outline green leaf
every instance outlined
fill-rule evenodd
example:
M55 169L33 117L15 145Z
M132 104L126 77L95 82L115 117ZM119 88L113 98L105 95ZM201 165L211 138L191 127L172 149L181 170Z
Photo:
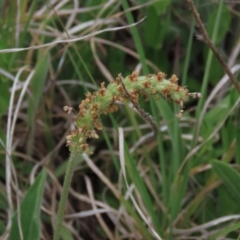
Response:
M212 162L212 166L213 170L221 181L224 183L227 188L227 189L231 195L235 198L233 198L239 205L240 197L240 184L239 186L240 178L240 173L226 163L218 161L219 160L213 160Z
M236 146L239 146L240 146L240 126L239 126L235 133L236 135ZM238 147L236 149L236 155L237 163L240 164L240 148Z
M37 66L36 65L36 70L31 82L32 93L32 97L29 101L29 110L30 124L32 124L33 120L39 104L40 100L42 96L44 84L46 80L46 77L47 75L50 62L50 58L49 55L46 55L39 60Z
M0 49L5 49L9 48L9 38L7 42L6 40L6 36L10 37L9 29L8 29L6 25L5 27L5 31L1 31L0 45ZM0 56L1 68L6 70L9 71L9 59L11 55L9 54L11 53L8 53L4 54L0 54ZM2 27L3 22L0 22L0 23ZM4 28L0 29L3 30L3 29ZM1 77L2 79L2 76Z
M230 146L232 142L235 137L236 131L236 127L234 126L234 122L231 117L230 117L228 121L226 121L226 122L222 128L221 131L221 138L223 145L223 146L224 151L228 151L227 150Z
M44 168L41 173L38 176L33 184L28 190L21 204L20 208L21 212L21 216L20 216L22 231L24 240L36 240L40 239L40 228L41 230L40 213L41 201L43 193L44 186L46 178L46 171ZM18 214L20 214L16 212L13 217L13 221L9 239L10 240L22 239L20 237L18 222Z
M215 43L217 44L221 42L226 34L229 28L231 18L230 15L229 11L227 7L227 5L223 5L222 8L220 20L219 24L220 28L218 31L216 38L216 42ZM211 35L215 26L215 22L217 17L218 12L218 8L216 7L210 16L208 20L207 27L207 29L210 35Z
M9 90L9 81L3 80L1 81L0 79L0 117L4 114L8 107L9 103L10 96L9 92L8 88Z
M125 52L118 49L114 49L114 51L111 47L109 53L108 58L109 56L108 63L108 67L109 71L113 73L117 73L119 70L120 69L124 69L124 67L125 61L124 63L125 57Z
M147 12L147 16L144 27L144 35L143 33L146 42L149 46L155 49L159 49L162 47L164 40L166 34L169 29L170 18L168 17L167 17L163 19L160 17L159 16L156 10L153 6L149 6Z
M2 221L0 219L0 234L3 235L5 231L6 227L6 224Z
M158 15L160 15L165 12L167 8L171 2L171 0L161 0L157 2L156 2L152 5L155 9Z
M211 85L216 85L221 78L224 74L224 71L222 66L219 62L217 58L214 56L213 55L211 66L215 66L211 68L210 67L209 74L209 81L213 84Z
M38 61L37 63L35 72L31 82L32 96L29 100L28 109L28 124L30 129L29 136L27 144L27 154L30 155L32 154L32 151L35 139L34 138L34 130L35 132L34 124L34 120L38 110L40 101L43 95L43 88L45 83L48 70L50 63L50 57L48 53L47 55L43 56L39 56L41 57Z
M218 201L217 213L215 213L215 217L228 216L226 215L236 214L236 212L239 212L239 205L236 201L235 203L233 196L231 194L227 194L227 190L225 186L224 185L217 187L217 203ZM223 207L221 206L228 206L227 208Z

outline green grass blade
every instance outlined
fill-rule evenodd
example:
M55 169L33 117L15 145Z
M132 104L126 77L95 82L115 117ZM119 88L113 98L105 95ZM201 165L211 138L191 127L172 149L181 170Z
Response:
M21 216L20 216L22 231L24 240L36 240L40 239L41 225L40 218L40 214L41 202L43 194L44 186L47 174L45 169L43 169L41 173L38 176L33 184L28 190L21 204L20 208L21 212ZM18 214L20 213L16 213L13 217L13 221L12 226L10 233L9 240L12 240L21 239L19 230L18 221Z
M135 44L138 53L139 53L141 64L142 62L143 67L143 71L145 75L149 73L148 67L145 62L146 60L145 55L140 38L136 26L133 26L131 29L132 34ZM123 7L126 12L126 16L128 21L130 24L134 23L134 20L132 15L131 12L127 11L129 8L129 6L127 0L121 0Z
M207 86L209 79L210 68L212 67L213 53L211 49L208 50L207 60L204 73L203 81L201 90L202 98L199 99L197 110L197 116L199 116L200 112L207 95ZM220 21L223 4L223 0L221 0L219 3L217 16L215 20L215 23L211 39L213 43L215 43L217 38L217 36L219 29L220 25L219 24Z
M191 55L192 45L193 40L194 32L195 21L193 19L192 21L189 37L188 39L187 50L184 63L183 72L182 76L181 85L184 86L187 84L187 75L189 67L190 59Z

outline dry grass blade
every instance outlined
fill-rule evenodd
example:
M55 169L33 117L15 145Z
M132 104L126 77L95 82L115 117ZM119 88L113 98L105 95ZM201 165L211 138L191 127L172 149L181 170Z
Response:
M13 112L14 96L15 98L16 87L19 80L19 78L22 72L28 68L27 66L21 68L15 78L11 94L8 116L7 128L6 153L6 188L8 200L8 220L7 229L9 230L11 226L12 221L13 209L12 195L11 188L11 183L12 179L11 174L11 167L12 163L11 156L12 148L13 136L16 122L21 103L28 86L30 82L35 71L32 71L29 75L25 83L18 100L16 108L14 114L11 113ZM12 114L14 118L12 120Z
M128 184L126 172L125 168L125 164L124 147L124 135L123 130L122 128L118 128L119 136L119 153L121 169L123 173L124 178L127 189L129 190L129 184ZM131 193L131 190L130 193L130 197L133 203L135 208L141 217L145 224L147 224L147 225L151 231L154 237L159 240L163 240L162 239L154 229L149 223L149 222L140 208L134 197Z
M137 59L138 60L140 60L140 58L138 54L139 53L137 53L129 48L128 48L124 46L108 40L100 38L94 38L94 39L96 42L105 44L121 50L131 56ZM151 67L154 71L155 72L160 72L160 69L154 64L150 61L146 59L146 64Z
M59 40L52 42L44 44L36 45L31 47L23 48L18 48L4 49L0 50L0 53L4 53L19 52L29 50L42 49L40 48L50 47L60 43L69 43L76 42L81 40L85 40L102 33L107 32L116 31L128 28L130 28L139 24L145 20L145 18L142 18L141 20L133 24L125 25L127 26L109 28L102 30L97 31L86 35L85 36L71 39L65 39Z
M230 215L232 216L227 216L215 219L216 220L211 221L201 225L199 225L195 227L187 229L178 229L174 228L173 231L176 234L191 234L197 232L203 231L207 229L218 225L225 222L234 220L238 220L240 219L240 215Z
M85 161L92 171L104 182L116 197L118 200L120 196L121 195L120 193L109 180L100 170L93 162L89 157L87 154L83 153L82 155Z
M1 68L0 69L0 74L1 74L11 80L14 81L15 78L14 75L13 75L7 71Z
M114 240L114 237L106 224L101 216L97 210L98 210L95 203L94 195L91 182L89 178L85 176L85 180L88 192L91 202L92 207L95 215L98 220L100 225L103 229L110 240Z
M94 209L92 210L88 210L76 213L65 215L64 219L73 219L84 218L97 215L104 213L107 213L112 212L111 210L107 209Z
M105 77L109 82L112 82L114 78L110 72L109 72L107 68L102 62L98 56L96 50L94 38L93 37L90 41L90 43L92 50L95 61L101 71Z

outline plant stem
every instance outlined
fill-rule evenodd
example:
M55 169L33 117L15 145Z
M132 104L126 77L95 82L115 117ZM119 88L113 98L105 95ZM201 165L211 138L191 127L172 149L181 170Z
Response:
M69 159L65 176L64 181L64 183L61 196L57 214L56 224L54 232L54 236L53 240L59 240L60 238L61 228L65 210L70 186L72 179L74 168L76 160L79 155L80 154L72 152Z

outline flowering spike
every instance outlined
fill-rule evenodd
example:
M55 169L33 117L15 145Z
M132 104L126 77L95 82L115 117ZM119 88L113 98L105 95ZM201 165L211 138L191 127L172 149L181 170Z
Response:
M160 72L156 75L154 74L150 74L146 76L139 76L137 72L133 72L132 74L123 79L120 73L114 82L105 87L105 82L101 83L101 88L97 91L93 93L86 93L86 99L81 102L77 116L76 114L75 124L77 128L70 133L67 137L67 144L71 151L80 152L89 152L89 148L86 142L87 138L98 138L98 136L94 129L102 130L102 126L100 122L100 115L117 111L119 108L114 104L117 100L123 102L127 100L132 102L134 104L138 105L138 98L140 94L147 100L149 96L159 94L165 98L170 99L180 106L180 111L176 116L180 119L183 114L184 102L188 101L189 97L197 98L201 97L201 93L189 93L188 89L177 84L178 80L177 75L172 75L169 80L165 79L165 73ZM64 106L64 110L70 114L72 112L72 108Z

